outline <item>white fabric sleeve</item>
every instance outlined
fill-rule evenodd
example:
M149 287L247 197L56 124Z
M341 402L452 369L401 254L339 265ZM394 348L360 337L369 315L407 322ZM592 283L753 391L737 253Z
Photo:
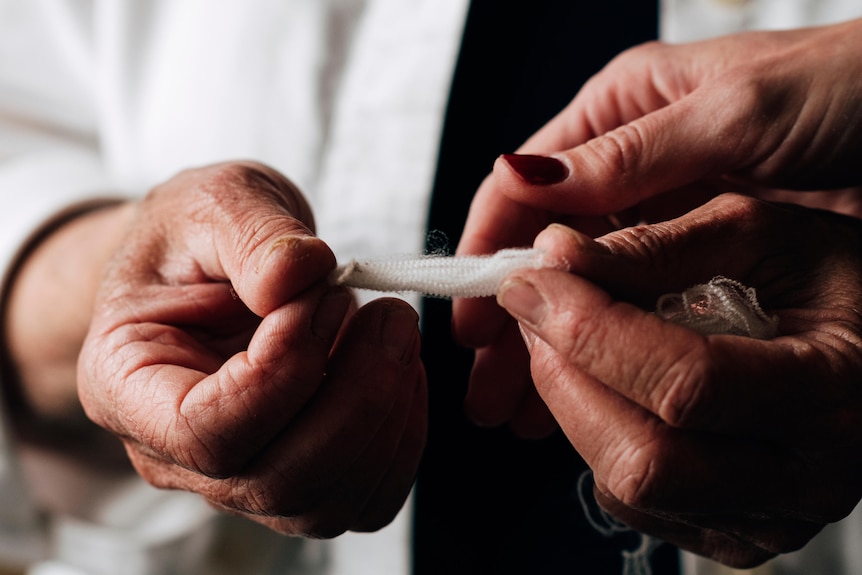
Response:
M46 227L79 211L94 202L101 202L105 197L117 195L112 193L94 155L84 150L67 147L47 150L17 158L11 158L0 162L0 267L3 271L4 286L8 281L11 268L23 248Z
M0 301L4 301L14 263L26 245L49 223L68 214L93 197L110 190L99 162L92 96L87 87L91 72L88 18L88 9L84 3L61 0L36 0L32 1L0 0L0 281ZM0 404L0 566L25 565L45 554L44 520L29 495L10 427L4 417L8 407Z
M87 4L68 0L35 0L23 3L12 0L0 0L0 209L0 271L7 280L10 265L22 247L37 229L72 205L110 190L101 166L97 124L98 114L94 81L96 76L93 49L91 11Z

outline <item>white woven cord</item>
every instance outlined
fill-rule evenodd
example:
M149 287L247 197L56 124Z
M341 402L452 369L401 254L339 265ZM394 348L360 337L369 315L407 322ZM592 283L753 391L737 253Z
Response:
M530 248L526 249L504 249L490 255L472 256L448 256L432 255L414 256L391 256L377 259L353 260L335 269L331 278L333 283L356 288L392 292L414 292L436 297L482 297L495 295L502 280L513 271L526 268L538 269L544 266L542 251Z

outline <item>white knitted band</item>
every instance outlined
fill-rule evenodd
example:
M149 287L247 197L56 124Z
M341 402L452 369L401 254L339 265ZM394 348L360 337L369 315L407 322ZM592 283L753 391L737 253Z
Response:
M415 292L437 297L482 297L495 295L502 280L510 273L518 269L544 267L542 252L536 249L505 249L490 255L472 256L391 256L383 258L363 260L353 260L337 268L331 277L332 283L356 288L392 292Z
M503 278L518 269L547 267L541 249L505 249L490 255L472 256L443 256L439 255L409 256L390 256L381 258L351 261L336 268L330 278L332 283L349 287L387 292L413 292L435 297L483 297L495 295ZM769 340L777 333L777 318L766 314L759 306L755 290L728 278L717 276L705 284L694 286L679 294L667 294L658 299L656 312L658 316L693 329L703 334L734 334Z

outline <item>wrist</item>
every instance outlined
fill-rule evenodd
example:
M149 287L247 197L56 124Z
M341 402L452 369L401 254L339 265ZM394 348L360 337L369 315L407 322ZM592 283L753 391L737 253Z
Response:
M76 381L77 356L89 325L93 302L103 267L125 235L134 212L134 204L107 200L103 202L89 204L48 226L30 245L20 258L6 289L3 318L5 364L4 385L7 397L13 404L13 413L17 420L38 425L78 426L86 421L77 398Z

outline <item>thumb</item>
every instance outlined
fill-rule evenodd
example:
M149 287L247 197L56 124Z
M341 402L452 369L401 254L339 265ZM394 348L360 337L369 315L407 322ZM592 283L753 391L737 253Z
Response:
M131 275L139 284L162 283L175 286L206 283L230 283L232 290L254 313L264 316L315 283L323 281L335 266L335 257L327 245L313 234L310 208L297 187L279 173L264 165L250 162L235 162L215 165L184 171L152 190L141 204L141 212L132 233L122 248L118 262L126 262L117 271L121 286Z
M497 189L513 200L532 207L570 215L603 215L629 208L650 197L702 180L732 173L756 161L758 138L748 136L751 132L746 108L718 87L710 91L694 92L685 98L618 127L571 149L550 155L532 155L510 154L499 157L494 167Z

